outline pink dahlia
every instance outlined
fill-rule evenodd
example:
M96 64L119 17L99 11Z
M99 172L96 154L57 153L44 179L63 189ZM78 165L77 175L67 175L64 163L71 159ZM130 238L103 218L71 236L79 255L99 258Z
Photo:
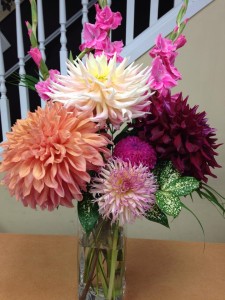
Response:
M120 159L112 159L100 172L98 177L94 177L91 192L93 193L95 201L99 207L99 213L105 218L110 218L115 223L118 219L123 224L132 222L137 218L145 215L146 211L152 208L155 202L155 194L157 187L155 178L148 168L141 164L132 166L131 162L125 162Z
M183 175L192 176L200 180L207 182L207 175L215 177L212 173L210 169L211 168L219 167L215 159L216 154L215 149L219 146L215 137L215 130L208 125L205 112L197 112L198 106L190 107L187 103L187 98L183 99L181 94L170 96L168 93L167 97L160 97L153 96L151 105L150 106L150 114L145 118L141 119L136 125L139 133L139 137L149 142L154 148L159 158L172 161L174 165Z
M76 109L67 109L59 103L48 103L44 109L39 107L34 113L28 113L27 119L19 120L13 127L11 132L7 134L8 140L1 145L4 149L3 154L3 160L0 167L0 171L6 173L2 183L7 185L11 195L15 195L17 200L21 200L25 206L29 206L33 208L39 206L43 209L52 210L60 205L69 207L73 207L72 199L82 200L82 190L86 191L86 185L90 180L90 176L87 171L104 165L102 153L108 154L107 146L108 140L103 136L97 133L99 129L89 118L91 117L90 112L78 113Z
M154 149L146 142L135 136L129 136L121 140L116 145L112 155L115 157L120 158L124 161L130 161L132 165L137 165L141 164L145 166L149 167L149 169L153 169L156 163L156 153Z

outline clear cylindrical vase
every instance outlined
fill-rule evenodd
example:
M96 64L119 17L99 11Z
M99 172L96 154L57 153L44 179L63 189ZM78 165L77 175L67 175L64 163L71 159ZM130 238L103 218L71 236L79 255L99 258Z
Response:
M104 220L100 218L90 233L85 232L81 225L79 225L78 250L78 286L79 300L122 300L125 292L125 265L126 243L126 235L124 226L120 226L119 222L112 224L110 220Z

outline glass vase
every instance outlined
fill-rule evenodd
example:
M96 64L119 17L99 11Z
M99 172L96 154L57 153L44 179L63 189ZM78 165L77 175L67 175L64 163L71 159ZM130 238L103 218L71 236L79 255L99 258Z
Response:
M100 218L99 219L93 229L88 233L84 231L81 225L79 225L78 250L78 286L79 300L122 300L125 292L125 254L126 243L125 228L118 223L111 224L111 221Z

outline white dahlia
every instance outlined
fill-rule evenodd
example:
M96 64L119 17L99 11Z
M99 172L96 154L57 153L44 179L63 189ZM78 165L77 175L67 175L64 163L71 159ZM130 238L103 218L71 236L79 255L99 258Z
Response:
M73 106L82 111L93 111L93 116L92 120L101 123L109 120L115 127L119 127L122 122L145 115L145 108L148 104L148 100L150 93L150 89L147 83L149 76L149 67L141 71L141 66L132 64L126 67L127 59L125 58L121 63L117 65L115 56L108 61L105 55L94 57L91 53L84 64L80 59L73 62L67 61L68 75L57 75L57 82L52 82L51 94L48 95L55 101L62 102L66 107Z

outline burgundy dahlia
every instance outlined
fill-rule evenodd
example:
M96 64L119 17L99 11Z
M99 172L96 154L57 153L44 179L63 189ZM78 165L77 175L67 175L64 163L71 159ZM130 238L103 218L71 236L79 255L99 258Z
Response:
M145 142L138 137L134 136L128 136L117 143L113 152L113 156L121 159L124 161L130 161L132 165L139 165L141 162L143 166L147 166L150 170L153 169L156 163L156 153L154 149L146 142Z
M198 106L191 108L187 102L187 98L183 99L182 93L172 96L168 94L167 97L153 96L150 108L151 114L144 118L139 120L136 125L138 131L139 137L150 143L154 147L159 158L172 161L174 165L183 175L192 176L200 180L207 182L207 175L217 177L211 172L210 168L220 167L214 158L218 153L214 151L219 145L215 136L215 129L211 128L207 123L206 112L197 112Z

